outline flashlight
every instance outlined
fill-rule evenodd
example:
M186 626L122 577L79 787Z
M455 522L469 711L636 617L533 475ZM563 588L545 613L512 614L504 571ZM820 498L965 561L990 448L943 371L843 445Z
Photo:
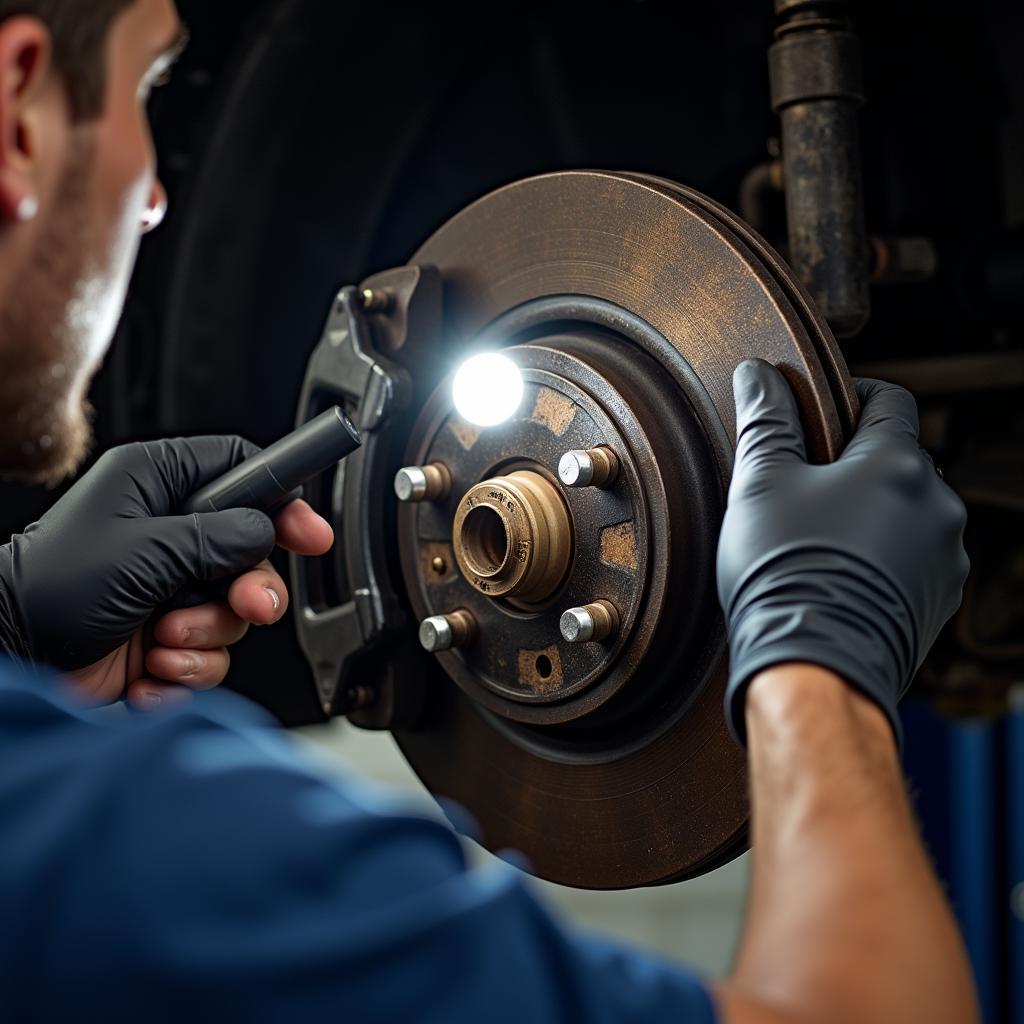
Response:
M271 515L295 498L297 489L320 473L329 469L361 447L361 435L340 407L336 406L289 435L239 465L195 494L182 509L184 514L215 512L239 508L257 509Z

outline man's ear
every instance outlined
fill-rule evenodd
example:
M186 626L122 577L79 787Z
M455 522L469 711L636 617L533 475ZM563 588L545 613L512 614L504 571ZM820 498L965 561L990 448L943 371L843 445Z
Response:
M40 191L44 184L42 177L43 122L45 114L41 101L44 88L50 81L52 43L48 28L37 18L19 16L0 21L0 219L18 222L32 220L38 212Z

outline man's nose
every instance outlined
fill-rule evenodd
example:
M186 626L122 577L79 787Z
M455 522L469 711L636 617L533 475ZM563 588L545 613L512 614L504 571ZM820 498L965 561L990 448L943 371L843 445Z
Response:
M165 189L159 180L155 180L150 196L148 205L142 220L142 233L147 233L158 227L165 218L168 207L168 197Z

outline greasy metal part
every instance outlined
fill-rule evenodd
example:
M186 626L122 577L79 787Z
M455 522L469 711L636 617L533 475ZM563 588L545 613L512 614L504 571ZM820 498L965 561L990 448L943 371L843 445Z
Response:
M859 110L864 101L859 40L852 30L845 3L832 0L799 2L776 0L776 11L780 18L770 56L772 107L780 115L787 212L789 261L836 334L843 339L854 336L864 327L869 316L868 251L864 218L859 143Z
M619 612L611 602L600 600L584 606L569 609L560 617L560 631L563 639L569 643L580 643L601 642L618 632L620 624Z
M463 606L473 610L488 640L463 656L442 658L442 665L472 699L508 719L548 725L577 719L614 697L628 680L634 663L616 644L606 652L562 652L553 660L549 649L558 637L558 616L565 607L588 603L596 592L614 599L630 623L636 623L637 658L651 642L651 625L638 622L646 596L653 620L660 612L664 583L647 584L649 554L665 558L664 542L651 540L649 504L656 503L659 520L667 514L667 500L661 497L656 476L641 485L640 471L626 442L629 435L634 450L653 460L634 419L626 411L614 424L592 395L607 385L584 363L547 347L519 346L506 350L522 369L525 397L515 416L499 430L469 432L452 408L450 387L443 381L413 431L417 446L408 453L414 458L441 457L457 471L456 484L490 478L496 465L508 473L522 469L546 477L555 492L559 487L555 470L568 441L614 443L624 466L619 485L612 490L581 489L564 492L573 523L575 546L571 572L559 593L540 608L484 595L459 572L439 578L428 564L451 536L458 503L453 500L450 507L402 506L399 510L400 555L417 617ZM620 672L607 672L617 661Z
M613 451L602 446L584 451L571 451L562 456L558 468L559 479L566 487L583 487L592 486L603 488L613 485L619 472L618 460Z
M360 296L363 311L367 313L388 313L394 304L394 295L390 290L382 288L376 289L366 287L361 291Z
M364 720L388 724L415 721L420 706L417 686L410 683L400 695L393 692L392 664L382 667L374 699L347 683L352 668L359 659L367 679L366 656L386 632L400 629L407 621L394 587L388 562L389 529L375 506L388 483L387 428L403 415L412 394L412 382L406 369L378 353L371 328L364 317L361 288L343 288L334 303L321 340L311 357L300 400L298 422L303 424L334 403L343 404L364 436L364 447L338 467L333 477L325 475L306 487L306 498L338 527L339 541L331 555L319 559L290 557L298 640L312 668L324 714L343 714L355 707L375 709ZM417 320L423 325L442 322L439 309L431 319L427 306L441 300L435 271L422 276L405 267L401 279L426 280L428 296L420 296L414 288L406 288L395 309L409 323L409 307L418 306ZM420 340L429 345L430 337L424 332Z
M869 241L871 249L870 278L872 283L886 285L926 283L934 278L939 266L938 252L934 242L929 237L871 236Z
M391 356L403 351L410 338L415 339L416 348L421 352L430 350L425 341L439 337L442 323L443 289L440 275L434 267L412 265L377 273L363 283L361 291L387 295L390 299L385 315L372 315L368 318L377 350Z
M597 888L644 884L698 873L736 853L744 842L746 813L744 765L722 724L723 642L720 620L713 618L713 519L703 504L721 498L728 472L728 439L735 429L730 377L735 363L753 354L775 361L795 385L814 457L823 460L838 454L857 411L853 388L827 328L777 256L726 212L676 185L638 177L581 172L547 176L501 190L455 218L420 251L419 261L437 266L445 282L445 338L513 345L529 388L574 395L574 417L558 402L547 403L533 419L540 390L529 390L524 414L499 433L466 430L441 407L423 410L405 457L412 464L442 458L451 467L455 491L538 460L553 477L562 454L608 443L624 463L622 476L612 489L570 488L566 492L577 534L577 560L594 546L580 541L580 527L599 515L598 504L584 513L577 501L655 501L646 517L651 533L631 549L649 557L624 601L593 582L574 600L575 563L553 609L517 618L515 610L475 592L457 572L438 579L431 565L451 534L442 507L400 506L398 518L402 566L415 612L430 614L463 604L505 628L482 627L480 643L435 657L457 686L432 685L431 712L421 729L395 731L405 755L433 791L467 805L481 823L486 844L523 849L541 876ZM560 612L592 602L596 593L621 607L624 626L604 644L558 641ZM554 615L554 630L523 644L531 671L521 684L501 645L512 627L525 637ZM662 406L681 402L690 411L664 425ZM591 680L580 674L576 658L598 658ZM595 440L575 444L567 432L586 429ZM665 374L665 392L647 385L657 373ZM589 333L596 322L611 333L602 340ZM681 470L678 462L693 457L704 461ZM610 538L608 552L631 547ZM606 433L600 420L602 409L611 412ZM687 594L687 601L664 601L669 594Z
M451 491L451 476L446 466L442 463L436 463L421 467L405 467L396 474L394 485L395 494L401 502L412 502L444 500Z
M420 624L418 635L419 641L424 650L430 653L435 653L466 646L475 639L477 632L477 624L471 613L464 609L460 609L445 615L430 616Z
M557 488L538 472L521 471L486 480L472 487L459 503L452 532L455 555L462 573L473 588L489 597L513 599L525 606L538 604L548 599L563 581L573 553L573 535L568 510Z
M738 200L738 210L741 217L756 230L763 231L766 219L766 207L773 197L781 196L784 191L784 175L782 162L778 159L772 159L755 166L745 175L740 184Z

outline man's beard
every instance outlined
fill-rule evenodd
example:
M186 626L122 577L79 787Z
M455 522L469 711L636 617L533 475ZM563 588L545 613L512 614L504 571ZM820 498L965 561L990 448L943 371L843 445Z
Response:
M47 213L32 253L16 274L0 313L0 477L35 483L56 484L76 470L92 444L91 413L84 394L96 368L83 365L90 348L77 330L73 310L80 290L89 277L90 261L98 251L90 211L89 192L95 152L94 139L87 129L80 128L72 143L53 207Z

